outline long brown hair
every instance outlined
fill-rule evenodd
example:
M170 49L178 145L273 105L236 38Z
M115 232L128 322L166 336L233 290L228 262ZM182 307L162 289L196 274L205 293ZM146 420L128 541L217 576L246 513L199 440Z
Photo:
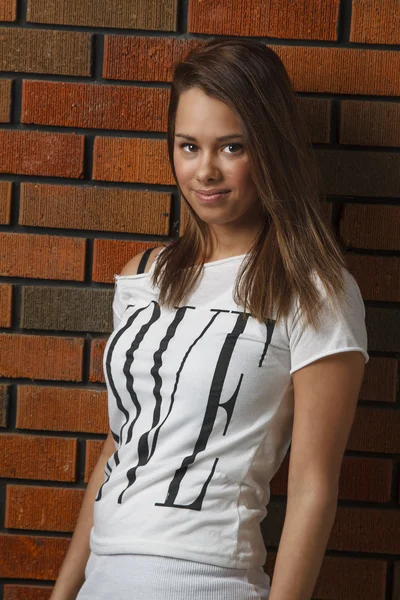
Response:
M204 93L225 103L235 112L240 123L249 160L251 176L256 186L265 217L257 236L244 260L236 281L234 301L261 322L265 322L276 309L275 321L288 316L294 294L298 295L301 309L307 323L317 327L319 320L316 311L321 297L312 277L317 273L325 287L332 307L338 306L345 290L342 267L347 267L343 255L324 210L325 197L319 194L318 173L307 128L303 120L289 76L279 56L261 42L241 38L213 38L191 50L183 61L175 65L168 112L168 148L170 164L185 207L185 228L180 238L162 251L156 261L152 281L159 286L159 303L172 307L181 304L194 288L201 273L211 241L208 226L195 212L185 198L178 184L173 159L176 114L180 93L194 87L201 89Z

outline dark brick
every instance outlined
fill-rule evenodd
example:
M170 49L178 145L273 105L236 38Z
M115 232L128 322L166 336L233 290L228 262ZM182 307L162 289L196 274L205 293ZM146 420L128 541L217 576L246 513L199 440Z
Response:
M366 307L366 322L368 333L368 347L370 350L387 352L400 352L400 309L370 307Z
M0 385L0 427L7 427L8 415L10 395L10 386L6 385Z
M11 206L12 182L2 181L0 183L0 224L9 224L10 220Z
M348 247L387 250L400 250L400 211L398 206L380 204L363 204L359 203L355 204L345 203L342 208L339 226L339 232L342 243ZM392 268L391 271L394 285L398 280L398 259L394 259L391 263ZM390 295L396 297L396 290L391 290ZM384 290L387 292L387 285Z
M8 123L10 119L10 114L11 92L11 88L12 80L2 79L0 81L0 123ZM1 3L0 5L0 22L1 20Z
M343 144L358 144L368 146L398 146L400 138L400 105L396 103L390 102L343 100L341 104L340 138L339 141Z

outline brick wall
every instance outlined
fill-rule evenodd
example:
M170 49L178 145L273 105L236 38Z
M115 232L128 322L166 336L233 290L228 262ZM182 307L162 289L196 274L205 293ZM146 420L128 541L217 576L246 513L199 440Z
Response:
M167 102L172 63L199 40L218 34L256 37L272 47L284 60L304 110L323 177L332 222L365 299L370 356L341 473L338 511L313 598L321 600L400 600L400 409L399 380L400 332L400 9L398 0L316 0L312 1L201 0L0 0L0 343L0 573L2 597L7 600L36 600L48 598L71 537L85 487L107 431L106 393L102 369L102 352L111 327L112 276L137 252L179 236L179 205L166 153ZM271 483L272 498L263 528L268 554L265 569L271 576L284 518L288 456Z

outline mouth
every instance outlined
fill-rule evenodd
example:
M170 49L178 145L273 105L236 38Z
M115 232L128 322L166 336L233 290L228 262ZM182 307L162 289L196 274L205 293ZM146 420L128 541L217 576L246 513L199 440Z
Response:
M209 194L203 194L195 190L194 191L196 195L199 199L201 203L212 203L221 200L227 196L230 192L231 191L226 191Z

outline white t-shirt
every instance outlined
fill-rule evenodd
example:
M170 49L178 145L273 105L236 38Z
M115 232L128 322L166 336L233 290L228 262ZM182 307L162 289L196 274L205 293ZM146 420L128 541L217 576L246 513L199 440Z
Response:
M302 328L295 300L289 317L276 326L273 318L261 324L233 301L236 274L246 254L205 263L200 282L185 304L172 310L160 307L150 281L155 262L148 273L126 276L115 276L114 329L106 344L103 362L109 401L109 419L117 450L107 463L104 482L98 492L94 509L94 526L91 532L91 549L98 554L133 553L167 556L235 568L252 568L264 565L267 554L260 528L270 497L270 481L282 463L291 442L294 408L292 372L324 356L344 351L359 350L368 362L364 303L354 278L346 268L347 300L340 320L323 304L320 329Z

